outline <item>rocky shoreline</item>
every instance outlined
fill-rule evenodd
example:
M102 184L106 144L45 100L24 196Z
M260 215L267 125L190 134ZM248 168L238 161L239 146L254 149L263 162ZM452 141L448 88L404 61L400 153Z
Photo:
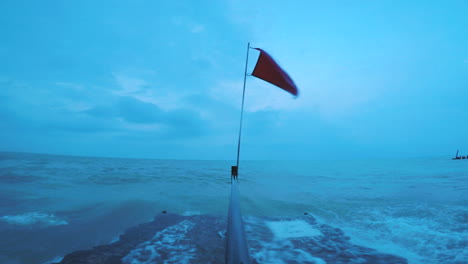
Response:
M152 222L141 224L131 228L121 235L118 241L105 245L98 246L88 250L76 251L65 256L58 264L113 264L158 263L224 263L224 234L226 226L226 218L206 215L198 215L186 216L162 213L156 216ZM262 218L246 217L244 221L251 255L258 263L270 263L275 260L280 260L285 263L388 263L394 264L407 263L406 259L394 255L382 253L370 248L355 245L351 243L349 238L340 229L324 224L319 224L310 214L298 217L290 218Z

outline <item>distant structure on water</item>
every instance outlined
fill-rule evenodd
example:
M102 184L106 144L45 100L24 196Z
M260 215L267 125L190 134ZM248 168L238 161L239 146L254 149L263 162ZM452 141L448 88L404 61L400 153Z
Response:
M458 156L459 151L457 150L455 158L452 158L452 160L467 159L468 159L468 156Z

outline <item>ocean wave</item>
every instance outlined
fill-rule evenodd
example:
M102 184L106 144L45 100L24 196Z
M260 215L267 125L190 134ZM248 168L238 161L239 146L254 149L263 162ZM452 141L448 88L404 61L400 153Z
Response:
M17 215L8 215L0 217L0 221L2 221L12 225L23 226L30 226L37 225L42 227L51 226L67 225L68 223L66 220L58 218L53 214L48 214L36 212L30 212L25 214Z
M88 177L89 181L95 184L102 185L125 185L129 184L148 183L157 180L157 178L147 176L137 175L93 175Z
M314 228L306 222L302 220L293 220L289 221L270 221L265 223L271 230L276 238L289 238L310 237L324 235L318 229Z
M188 216L201 215L201 212L197 211L185 211L185 212L181 214L184 216Z
M368 208L364 207L356 210L353 214L340 221L334 221L334 224L345 230L351 236L354 243L365 246L371 246L379 250L385 250L390 253L399 254L408 259L413 263L468 263L468 254L466 250L468 243L468 236L467 225L464 221L467 214L466 208L451 205L437 207L424 204L404 204L385 208Z
M194 253L196 250L195 246L191 244L189 239L187 236L187 232L192 229L195 225L192 221L184 220L178 224L165 229L155 234L152 240L143 243L137 248L131 251L127 256L122 259L122 262L126 264L137 264L158 263L162 261L165 263L190 263L190 260L195 256Z
M57 256L59 257L55 257L54 259L47 261L41 264L53 264L61 262L63 260L63 256Z
M0 182L2 183L13 184L30 183L38 181L44 178L41 177L32 175L23 175L12 172L4 171L0 174Z

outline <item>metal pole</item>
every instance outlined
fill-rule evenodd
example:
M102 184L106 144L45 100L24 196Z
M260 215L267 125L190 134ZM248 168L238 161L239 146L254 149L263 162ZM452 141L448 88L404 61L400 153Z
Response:
M247 73L248 59L249 55L250 43L249 41L247 48L247 52L245 68L244 76L243 89L242 100L241 111L240 124L238 141L237 160L236 167L237 165L237 170L239 170L239 158L240 154L241 138L242 127L243 119L244 104L245 92L246 81Z
M237 176L239 164L241 137L243 116L245 92L249 51L250 47L250 43L248 43L244 77L242 100L239 134L238 142L237 159L236 167L231 167L231 193L228 214L228 220L226 234L225 263L228 264L250 264L251 262L247 241L240 211L240 203L237 183L238 183Z
M228 220L226 236L225 261L226 264L251 264L251 261L247 241L240 211L239 195L238 190L238 180L233 180L231 186L231 194L228 215Z

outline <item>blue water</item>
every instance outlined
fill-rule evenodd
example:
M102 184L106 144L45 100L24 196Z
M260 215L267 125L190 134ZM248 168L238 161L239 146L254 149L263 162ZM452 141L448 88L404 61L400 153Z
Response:
M163 210L179 214L203 214L226 215L230 188L229 183L231 161L198 161L130 159L79 157L0 152L0 263L45 263L73 251L111 242L128 227L152 220L153 216ZM321 222L343 229L353 243L404 257L411 263L468 263L468 172L468 160L451 160L447 158L416 159L352 161L241 161L239 190L240 189L242 212L245 217L259 217L296 216L308 212Z

